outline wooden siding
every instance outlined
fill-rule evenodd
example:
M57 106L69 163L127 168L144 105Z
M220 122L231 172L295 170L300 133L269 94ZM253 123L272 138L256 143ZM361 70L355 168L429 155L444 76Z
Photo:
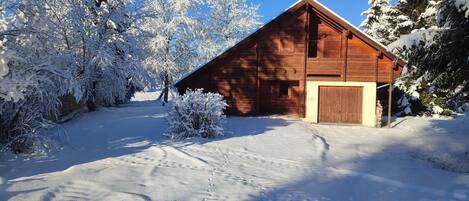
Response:
M245 115L252 115L266 113L287 113L304 117L306 104L305 99L306 91L305 86L307 81L352 81L389 83L400 74L401 68L392 69L395 65L393 60L371 41L359 33L352 32L348 26L322 9L315 8L315 2L306 1L296 5L271 22L188 77L176 84L178 89L182 94L188 88L203 88L208 91L217 92L225 96L230 106L228 110L228 114ZM289 99L272 99L273 93L266 88L275 88L277 81L287 81L294 84L294 97ZM282 102L286 106L281 106Z
M228 110L228 114L239 114L243 115L267 113L277 113L298 115L301 116L304 112L301 108L305 84L300 82L304 82L305 40L306 9L299 9L289 13L275 21L261 32L256 35L255 40L247 40L237 46L236 51L228 52L221 58L210 64L206 68L209 72L198 72L196 76L191 77L177 88L181 89L192 88L202 88L217 92L225 96L230 106ZM278 82L268 82L274 80L292 81L291 93L291 97L277 97L273 94L266 93L268 88L274 89L278 86ZM270 103L265 101L270 99ZM269 112L271 110L276 112Z
M260 85L260 108L261 114L288 114L299 115L300 111L300 88L299 81L281 81L275 80L273 81L262 81ZM284 84L287 88L286 94L281 94L281 88Z
M362 113L363 91L363 87L319 87L319 123L349 123L362 124Z
M379 54L379 50L354 34L345 34L348 30L339 27L332 20L328 18L318 10L313 9L313 20L316 24L312 24L310 30L310 46L316 46L317 55L308 58L307 69L308 80L319 81L346 81L369 82L381 82L386 83L392 81L391 76L391 69L393 66L393 61L388 57L384 57ZM396 70L395 75L401 74ZM314 19L316 17L320 19Z

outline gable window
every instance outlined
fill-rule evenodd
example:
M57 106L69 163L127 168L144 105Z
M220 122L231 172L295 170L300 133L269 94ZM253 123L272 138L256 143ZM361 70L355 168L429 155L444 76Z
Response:
M279 88L279 96L282 97L288 97L289 95L289 83L287 82L281 82Z
M311 58L317 58L318 56L318 42L319 24L319 20L318 16L317 16L312 13L311 13L309 21L309 32L308 57Z
M309 21L309 30L308 53L308 58L340 58L341 54L342 31L338 25L336 25L332 22L324 21L317 16L313 13L311 13Z
M318 51L317 44L317 40L311 40L309 41L308 50L308 57L311 58L316 58L318 57L317 52L318 52L317 49Z

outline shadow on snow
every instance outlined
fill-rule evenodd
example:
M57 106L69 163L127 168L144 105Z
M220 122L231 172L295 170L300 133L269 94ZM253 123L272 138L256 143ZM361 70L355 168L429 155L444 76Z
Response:
M466 164L466 173L456 172L435 163L418 157L420 153L430 154L439 153L468 153L467 140L469 136L467 128L468 119L467 115L448 120L431 120L421 136L408 139L408 141L421 141L421 144L428 144L427 150L417 145L403 141L390 143L369 155L358 154L348 160L330 160L319 166L312 164L310 172L300 179L282 186L276 187L265 193L251 197L252 201L263 200L375 200L461 200L469 200L469 155L465 155L466 159L458 162ZM351 143L346 146L351 149L361 148L366 149L369 144L363 143ZM396 131L384 129L383 132L394 132ZM327 139L327 134L321 133ZM455 165L465 165L463 164L451 164ZM337 129L347 129L338 127Z
M162 145L171 145L167 137L163 135L167 127L164 108L160 103L153 101L147 101L110 108L103 108L98 111L81 115L72 120L60 125L66 134L67 139L64 143L64 149L52 156L46 158L25 160L11 160L4 164L0 164L0 177L6 177L10 182L0 182L0 197L10 198L19 194L44 190L48 188L40 188L23 191L6 192L7 188L19 182L24 182L32 179L47 180L47 178L40 178L42 174L66 171L76 166L110 158L116 158L141 152L153 146ZM278 118L262 117L229 117L226 122L227 135L212 139L192 139L187 142L201 144L238 137L262 134L277 127L281 127L289 125L291 121Z

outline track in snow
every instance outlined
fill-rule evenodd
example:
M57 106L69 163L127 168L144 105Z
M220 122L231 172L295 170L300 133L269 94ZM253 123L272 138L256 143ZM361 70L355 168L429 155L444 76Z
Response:
M395 129L371 129L359 127L313 126L297 120L273 117L228 118L226 128L228 136L208 140L196 139L178 143L168 143L162 136L167 126L164 117L164 108L154 102L143 102L117 108L107 108L97 112L84 114L62 126L68 131L71 145L66 145L65 150L50 158L24 161L2 161L0 168L0 200L105 200L304 200L469 200L469 176L443 171L409 156L407 151L417 147L441 145L442 150L447 150L445 146L467 148L467 135L463 132L467 125L467 121L452 121L439 134L434 130L432 122L424 119L412 119L401 124ZM461 129L459 136L443 132L454 127Z

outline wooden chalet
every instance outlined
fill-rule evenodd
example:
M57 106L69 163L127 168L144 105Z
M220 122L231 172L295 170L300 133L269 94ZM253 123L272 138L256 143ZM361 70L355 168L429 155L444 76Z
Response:
M229 105L228 114L235 115L250 115L281 114L294 115L315 123L334 123L361 124L372 127L376 126L377 87L386 84L392 83L401 73L404 63L391 53L381 44L373 39L320 3L313 0L300 0L279 16L233 47L203 66L197 69L176 83L179 92L183 93L188 89L204 88L206 91L217 92L224 95Z

